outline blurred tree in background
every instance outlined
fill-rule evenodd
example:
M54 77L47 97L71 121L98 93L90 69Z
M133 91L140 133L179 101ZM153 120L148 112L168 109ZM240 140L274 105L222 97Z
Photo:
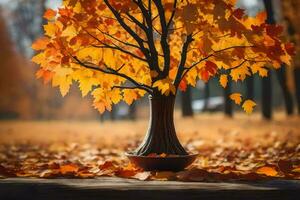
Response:
M60 4L60 0L0 0L0 37L1 50L0 57L1 61L0 68L0 88L2 92L0 103L0 118L7 118L36 119L50 119L65 118L88 119L100 117L91 107L89 98L82 101L79 92L75 90L63 100L58 92L48 86L42 86L42 84L34 79L35 67L28 59L33 53L30 47L33 40L40 36L42 32L44 21L42 17L46 8L50 7L55 9ZM268 2L273 2L274 18L278 23L286 22L286 32L290 40L297 44L297 54L293 68L281 69L286 71L274 71L273 79L271 81L273 102L266 101L269 106L274 106L275 109L282 107L285 98L287 114L292 114L292 100L295 99L298 106L298 113L300 113L300 58L299 51L300 46L299 1L291 0L274 0ZM205 111L224 111L229 116L233 115L234 107L229 100L227 103L223 98L228 92L217 86L218 80L214 79L209 81L209 85L200 82L196 89L191 89L179 99L183 116L192 116L194 112ZM265 92L270 90L262 90L260 83L255 77L249 77L243 85L233 83L230 88L233 92L236 88L243 88L247 98L252 98L259 100ZM115 113L110 114L106 113L104 118L129 118L133 119L138 115L146 116L143 102L129 108L125 105L118 105ZM264 0L240 0L238 6L246 8L249 15L254 15L258 12L264 9ZM289 94L293 95L290 99Z

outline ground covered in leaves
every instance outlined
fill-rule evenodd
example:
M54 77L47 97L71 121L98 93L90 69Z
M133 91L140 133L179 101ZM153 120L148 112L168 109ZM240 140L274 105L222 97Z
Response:
M92 178L104 176L113 176L143 180L164 180L197 181L249 180L270 179L300 179L300 117L288 118L280 114L271 122L261 120L259 116L255 114L249 117L242 115L238 115L233 119L224 118L222 114L206 114L189 119L182 119L176 116L176 125L179 137L187 149L193 152L199 153L199 157L194 164L184 171L178 172L145 172L129 163L124 152L133 148L137 145L147 127L147 120L145 119L134 122L74 122L59 121L43 122L36 122L4 121L0 122L0 177L31 177L54 178L64 177L71 178Z

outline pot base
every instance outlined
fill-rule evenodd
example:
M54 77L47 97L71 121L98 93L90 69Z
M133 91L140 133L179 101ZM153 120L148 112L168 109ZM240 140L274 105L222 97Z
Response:
M183 155L174 156L166 157L154 157L142 156L134 155L130 153L125 154L132 163L145 170L146 171L179 171L183 170L190 165L195 161L198 155L199 154Z

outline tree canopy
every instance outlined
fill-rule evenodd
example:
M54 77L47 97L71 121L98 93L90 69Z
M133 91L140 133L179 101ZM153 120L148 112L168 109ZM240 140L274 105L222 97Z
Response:
M292 44L282 42L280 36L283 30L282 26L265 24L266 16L264 11L253 17L246 16L244 10L235 7L236 0L92 0L64 0L62 6L57 10L47 10L44 16L49 22L44 26L45 36L39 39L31 46L40 53L31 59L40 66L36 77L42 77L46 83L51 81L53 86L59 86L62 95L66 95L73 82L78 82L83 96L91 92L94 98L94 106L101 112L111 110L112 104L116 104L123 100L129 104L148 93L154 95L176 95L178 89L184 91L188 85L195 86L198 79L208 81L211 77L219 76L220 84L226 88L228 80L242 81L248 76L258 74L263 77L268 75L269 68L279 68L282 63L290 65L291 55L295 52ZM241 104L246 112L251 112L255 104L252 100L243 100L239 92L230 96L237 104Z

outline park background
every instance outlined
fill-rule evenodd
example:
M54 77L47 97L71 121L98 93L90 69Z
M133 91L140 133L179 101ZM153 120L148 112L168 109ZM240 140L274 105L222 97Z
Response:
M116 176L128 178L138 175L137 180L158 180L203 181L237 179L253 180L270 177L293 179L300 179L300 120L299 116L300 110L300 44L300 4L298 0L239 0L237 6L245 8L250 16L266 9L268 13L268 23L279 23L285 27L284 38L294 43L297 51L292 66L279 68L281 70L271 70L269 76L264 78L258 77L248 78L242 83L233 83L225 90L219 86L218 79L214 78L207 83L199 81L196 87L178 95L175 114L175 124L179 139L186 149L195 151L199 156L191 169L180 173L143 173L130 166L124 152L135 148L140 142L147 129L149 117L149 106L147 97L129 106L123 102L113 108L113 112L107 112L102 115L93 107L91 97L82 98L78 88L75 83L68 94L63 99L58 88L52 88L50 84L43 85L42 80L37 80L35 74L38 67L30 61L35 52L31 48L32 42L43 35L43 26L46 22L42 15L47 8L55 9L61 4L60 0L0 0L0 151L0 177L40 177L44 178L65 177L88 178L86 177ZM239 107L234 105L228 96L235 91L241 91L247 99L253 99L257 104L253 114L248 115ZM295 168L295 172L290 172Z
M35 52L31 48L32 42L43 35L43 24L47 23L43 17L44 11L48 8L56 9L60 4L60 0L0 0L0 88L1 92L0 105L0 119L37 120L105 120L139 119L148 117L148 102L147 97L129 106L123 102L116 106L111 113L107 112L101 115L93 108L90 97L82 98L77 86L73 85L69 94L64 99L57 88L52 88L50 84L45 85L34 77L38 67L30 61ZM254 99L258 105L255 109L256 114L262 112L263 118L271 119L274 113L285 113L289 115L299 113L299 80L299 57L299 53L294 58L293 66L271 71L271 76L261 79L255 76L247 78L243 83L233 83L225 90L219 86L217 77L206 83L199 81L196 88L189 88L186 93L179 95L177 99L177 115L189 116L205 113L223 113L231 118L237 112L241 112L240 108L234 105L227 97L237 89L243 91L247 98ZM285 37L295 43L299 51L299 23L299 3L295 1L286 1L275 0L266 2L272 6L272 15L276 22L285 26ZM238 6L246 9L249 15L253 15L265 9L264 0L239 0Z

